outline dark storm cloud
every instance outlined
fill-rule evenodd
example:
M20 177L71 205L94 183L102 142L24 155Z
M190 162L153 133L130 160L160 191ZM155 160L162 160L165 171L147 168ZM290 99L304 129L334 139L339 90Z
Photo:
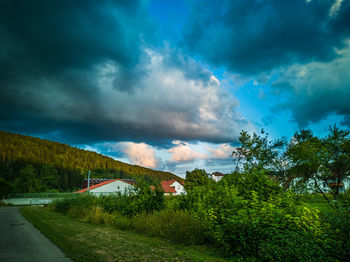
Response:
M140 62L140 47L142 43L153 39L143 6L137 1L91 1L87 0L69 1L47 1L43 0L27 1L0 1L0 91L1 127L16 131L30 130L34 133L57 130L71 137L86 127L87 123L97 124L95 120L100 118L104 113L96 96L98 95L96 78L90 75L98 64L108 61L118 65L118 71L112 87L123 91L130 92L135 88L137 80L145 74L144 70L137 66ZM92 126L93 132L89 135L82 133L89 139L96 139L101 132L98 127Z
M97 63L107 60L116 61L120 66L120 81L114 86L126 91L132 87L129 82L125 83L124 79L132 79L141 71L134 66L138 63L140 51L139 47L144 38L150 37L148 24L138 17L144 17L145 13L137 1L85 1L81 0L75 1L47 1L43 0L29 1L0 1L0 37L1 41L0 52L0 75L5 84L24 76L38 77L45 76L56 77L63 72L75 69L89 69Z
M90 143L109 140L122 140L143 141L154 144L168 142L173 139L214 141L219 142L233 140L242 128L252 126L236 112L238 101L220 89L217 81L212 80L212 74L197 62L176 49L159 47L154 28L145 10L144 2L132 1L15 1L0 1L0 128L17 132L38 135L54 139L62 139L70 143Z
M313 62L301 65L297 64L290 67L282 73L280 78L273 83L272 87L279 93L283 93L287 98L285 102L280 104L279 108L290 110L295 121L301 127L305 127L312 123L316 123L332 114L344 117L343 124L350 128L350 108L349 104L350 90L350 76L349 72L350 64L350 42L348 42L348 46L338 52L339 57L327 63L321 62Z
M7 62L11 61L13 67L25 67L25 69L34 71L55 72L74 67L78 68L87 67L94 63L108 58L119 62L124 65L131 65L138 60L138 49L141 39L132 31L133 19L139 14L137 1L98 1L47 1L43 0L27 1L1 1L0 16L2 47L2 58ZM130 22L126 28L124 22Z
M239 0L237 1L209 1L197 3L190 15L190 20L185 31L184 44L192 53L201 55L216 65L226 65L231 71L247 74L254 74L270 70L280 66L290 65L296 62L307 62L315 60L322 61L329 61L336 56L333 47L342 47L344 38L349 36L350 31L350 1L344 1L334 15L329 14L334 1L320 1L290 0L286 1L274 0Z

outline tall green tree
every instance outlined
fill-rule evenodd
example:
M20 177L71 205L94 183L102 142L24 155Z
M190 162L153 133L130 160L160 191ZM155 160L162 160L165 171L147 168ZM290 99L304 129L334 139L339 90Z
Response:
M186 191L192 190L195 187L203 186L208 185L214 182L210 177L209 179L209 174L203 169L195 169L192 171L187 171L186 174L186 178L184 186L185 186Z
M306 184L316 192L321 193L331 206L333 206L327 195L328 191L333 195L333 199L336 200L338 196L341 185L345 179L350 177L350 143L349 132L341 129L334 125L335 126L329 127L329 134L323 138L319 138L313 134L311 130L303 130L296 132L288 146L286 153L292 164L291 171L294 173L297 183Z
M39 180L40 178L40 183L43 189L49 189L58 188L59 186L59 178L58 173L55 167L45 164L40 170L40 175Z
M289 162L286 158L284 154L286 146L286 142L284 139L270 140L268 134L261 129L260 135L255 133L251 135L247 132L242 130L239 137L240 146L235 148L235 150L232 154L235 162L235 172L256 172L257 170L261 170L268 174L272 175L282 183L287 185L288 177Z
M37 192L39 188L39 182L36 176L36 172L35 168L31 165L27 165L26 167L20 170L20 176L14 181L14 185L18 193L30 193Z
M14 193L15 188L14 187L13 183L10 182L2 178L0 178L0 199L4 197L7 197L8 194Z

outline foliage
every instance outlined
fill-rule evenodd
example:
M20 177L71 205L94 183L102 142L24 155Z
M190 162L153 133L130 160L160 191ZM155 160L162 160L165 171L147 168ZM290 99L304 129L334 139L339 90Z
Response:
M65 215L50 211L45 208L37 207L25 207L20 210L23 216L29 221L62 250L71 260L82 262L109 261L117 261L121 262L132 261L155 261L159 262L184 261L199 261L214 262L232 261L222 257L219 253L204 247L198 246L191 246L175 245L169 241L145 236L128 231L120 230L111 226L100 226L93 223L85 223L76 219L71 219Z
M249 135L246 131L242 131L239 138L241 145L234 150L233 155L236 162L236 173L241 172L255 172L255 170L263 170L265 174L272 176L282 184L286 188L291 188L299 193L307 193L311 191L322 194L324 198L328 201L329 205L333 206L327 194L329 191L332 195L335 201L338 197L342 183L346 178L350 178L350 135L349 131L340 129L335 125L329 127L329 132L326 137L320 138L314 135L311 130L301 130L295 133L293 137L288 144L282 139L274 141L270 140L265 132L262 131L260 135L255 134Z
M212 179L209 178L209 175L205 170L201 169L194 169L194 170L190 172L188 170L186 173L186 178L184 186L186 191L192 190L194 187L210 185L208 184L213 183Z
M44 191L48 190L46 189L59 188L59 177L56 168L50 165L45 164L45 165L41 167L39 177L39 181L42 187L43 187L43 191Z
M92 206L96 206L98 202L98 198L92 195L88 194L79 194L74 197L60 198L56 199L52 202L50 203L49 208L50 209L54 210L59 212L66 213L71 209L76 207L80 208L80 211L86 208L91 208Z
M165 238L170 240L175 243L179 243L187 245L195 244L199 244L203 243L203 228L201 224L187 211L181 210L177 211L173 210L164 210L164 211L149 213L151 214L143 213L137 215L131 219L130 223L132 229L138 232L147 234L151 236L155 236Z
M267 132L266 134L262 129L260 135L253 133L253 135L249 135L248 132L242 130L239 137L240 146L236 148L236 149L232 154L236 162L236 171L244 170L249 171L253 169L265 169L274 170L280 166L279 160L281 157L281 150L285 145L284 139L273 141L269 140Z
M14 187L13 183L10 182L2 178L0 178L0 199L6 197L8 196L6 195L13 193L15 191L15 187Z
M205 187L199 187L190 192L188 197L192 199L192 209L196 217L204 225L206 240L222 249L229 255L238 254L247 257L252 255L262 260L268 261L272 259L279 261L290 258L290 260L304 258L308 261L323 261L327 257L324 251L326 244L324 240L325 234L317 211L298 204L292 192L284 192L276 187L271 187L270 179L266 177L262 182L261 189L248 191L243 189L240 184L249 185L248 179L251 175L247 174L231 180L224 180L208 191ZM299 239L305 239L304 244L310 246L310 249L300 248ZM278 246L284 246L283 250L275 251ZM268 190L263 192L264 184ZM276 257L276 252L282 252ZM261 174L256 176L265 176Z
M249 172L246 171L242 173L234 172L225 176L219 183L221 184L224 183L235 186L238 191L238 195L243 197L248 198L252 196L251 192L254 191L261 199L266 200L272 196L276 196L282 193L283 189L278 183L268 176L266 174L265 170L258 169L254 169Z
M350 177L350 143L349 132L338 128L335 125L329 128L329 134L324 138L319 138L313 135L312 130L301 130L300 132L296 132L291 142L288 147L286 154L292 163L292 168L291 170L298 179L294 181L302 184L306 184L317 193L321 193L331 206L332 204L326 193L329 191L333 196L334 200L336 200L339 194L340 185L344 179Z
M350 254L350 190L348 190L343 194L339 194L338 205L338 209L328 209L321 212L321 218L323 222L330 225L329 232L329 238L333 240L333 244L329 251L337 260L342 261L348 261Z
M104 209L106 211L110 213L117 211L126 216L132 216L143 212L147 212L147 213L163 209L165 201L164 198L164 193L161 189L160 186L156 186L153 191L148 184L144 182L140 182L136 188L124 194L119 193L115 195L107 196L102 196L100 199L100 204Z
M50 206L56 210L60 210L82 221L97 224L112 225L119 229L130 230L149 235L168 239L173 242L191 245L205 243L216 248L226 255L245 259L255 259L261 261L345 261L349 251L349 217L347 212L337 213L333 210L330 215L321 214L317 209L312 208L300 201L292 191L286 191L260 169L256 169L251 172L229 174L218 183L193 187L186 196L167 197L166 201L157 199L156 190L150 190L149 186L140 184L140 188L128 194L117 194L113 196L94 197L90 195L69 199L57 201ZM303 199L316 198L317 196L309 196ZM344 204L348 198L344 195Z
M17 193L40 192L53 189L58 189L61 191L73 190L80 187L84 178L89 170L91 170L91 178L137 178L142 177L149 182L159 180L182 179L170 173L154 170L134 165L130 165L96 153L69 146L64 144L27 136L0 131L0 177L11 183L16 184ZM23 172L28 172L29 178L23 176ZM32 167L28 170L29 165ZM26 184L29 180L30 184Z
M20 175L18 176L14 182L15 188L16 188L16 192L20 193L24 193L26 192L30 193L35 192L40 188L39 182L36 178L36 172L35 168L31 165L27 165L26 167L20 170Z
M123 193L123 194L119 192L113 195L97 196L90 194L77 194L73 197L63 198L57 199L50 204L49 207L54 210L65 213L70 212L73 214L78 213L76 214L87 212L87 210L98 206L102 208L104 212L106 212L110 214L116 211L126 216L130 217L143 212L147 213L163 209L164 207L164 193L158 185L153 191L146 182L141 182L138 186Z

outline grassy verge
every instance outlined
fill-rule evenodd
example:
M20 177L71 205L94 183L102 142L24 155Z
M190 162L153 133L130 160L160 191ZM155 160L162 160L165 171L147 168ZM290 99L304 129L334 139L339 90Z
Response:
M64 253L74 261L167 261L234 261L218 257L213 251L209 250L202 246L185 247L180 245L175 245L160 239L147 237L127 231L118 230L108 226L103 226L86 223L71 219L68 216L38 207L25 207L21 209L21 214L45 235L61 248Z
M317 208L321 213L327 212L331 212L332 210L332 209L329 205L328 203L306 203L306 205L313 208Z

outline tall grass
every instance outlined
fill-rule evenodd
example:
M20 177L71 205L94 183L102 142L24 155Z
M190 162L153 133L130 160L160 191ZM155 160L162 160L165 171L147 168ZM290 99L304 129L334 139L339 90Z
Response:
M180 210L176 211L172 210L166 210L158 212L154 212L150 214L144 213L135 216L130 220L134 230L140 233L145 233L154 236L165 238L170 240L175 243L180 243L188 245L195 244L199 244L203 243L204 239L203 234L203 228L199 222L187 211Z
M131 203L127 196L120 195L104 197L97 197L89 195L83 195L80 197L59 199L50 204L49 209L68 214L71 218L76 218L82 221L97 224L101 224L112 225L119 229L128 230L132 230L140 233L167 239L175 243L179 243L187 245L204 243L203 228L199 222L194 218L189 211L169 209L159 210L154 210L150 212L143 211L131 216L129 212L126 212L128 203L132 207L136 205ZM138 205L141 201L135 201Z
M265 261L333 261L346 261L350 253L349 224L349 195L342 196L342 208L338 210L322 210L318 206L326 204L319 195L305 195L303 199L297 199L293 193L273 188L261 193L253 190L248 192L244 187L234 186L238 182L229 183L225 182L216 184L210 188L204 187L199 187L188 192L186 196L164 198L159 194L146 189L131 195L119 195L99 197L84 194L80 197L60 199L53 202L49 207L57 211L65 213L72 217L89 223L110 225L123 230L129 230L148 235L167 239L172 242L188 245L208 243L229 256L255 257ZM264 188L263 179L259 178L259 187ZM242 178L239 182L243 184L246 181ZM317 207L318 210L307 206Z

